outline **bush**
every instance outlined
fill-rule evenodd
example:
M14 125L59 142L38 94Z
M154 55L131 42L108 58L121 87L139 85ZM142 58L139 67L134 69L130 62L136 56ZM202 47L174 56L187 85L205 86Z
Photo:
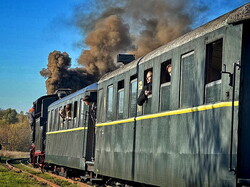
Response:
M19 115L16 115L17 122L13 123L12 124L13 120L7 121L6 121L0 125L0 144L2 144L3 150L16 151L25 151L23 152L29 151L30 140L30 136L31 132L27 116L22 114L17 114Z

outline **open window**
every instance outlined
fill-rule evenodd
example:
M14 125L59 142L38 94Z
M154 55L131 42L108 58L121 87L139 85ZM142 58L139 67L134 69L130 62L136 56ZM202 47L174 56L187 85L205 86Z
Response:
M63 109L62 105L59 109L59 117L60 115L59 120L59 130L62 130L64 127L64 121L65 115L63 119Z
M160 111L165 111L170 109L170 92L171 80L172 68L171 59L166 61L161 64L160 84Z
M152 88L153 74L153 68L151 68L144 71L144 86L149 85L150 85L152 86L148 89L151 89L152 92ZM149 75L150 73L151 71L151 75ZM149 79L151 79L151 83L150 80Z
M205 103L210 103L215 102L220 100L221 94L221 76L222 64L223 44L223 39L220 39L206 45L206 62L205 81Z
M153 82L153 68L151 68L144 71L144 87L146 86L148 91L150 91L150 95L147 96L147 100L143 105L143 114L150 114L151 112L152 95L153 89L152 91L153 86L152 88Z
M118 109L117 118L118 119L123 119L124 111L124 80L122 80L118 82L118 86L117 99L118 104L117 102Z
M77 117L77 113L78 109L77 111L78 108L77 101L75 101L74 104L73 118L75 118Z
M171 60L168 60L164 62L161 64L161 75L160 79L161 81L161 85L166 83L170 83L171 81L172 67Z

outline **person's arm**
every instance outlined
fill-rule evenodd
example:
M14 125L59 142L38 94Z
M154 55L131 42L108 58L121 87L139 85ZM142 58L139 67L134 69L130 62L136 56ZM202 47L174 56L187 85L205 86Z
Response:
M147 96L145 94L145 89L143 88L140 93L139 97L137 99L137 104L140 106L142 106L145 101L147 100Z

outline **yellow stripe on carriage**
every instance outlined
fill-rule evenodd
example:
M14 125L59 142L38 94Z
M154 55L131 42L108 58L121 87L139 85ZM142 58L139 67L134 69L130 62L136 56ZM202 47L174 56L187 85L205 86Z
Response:
M54 131L45 133L48 135L49 134L53 134L67 132L75 131L82 130L86 130L89 128L87 127L78 127L80 128L76 128L64 130Z
M130 119L120 120L109 122L104 123L96 124L97 128L99 126L103 126L112 125L124 123L129 122L134 122L135 118L128 118Z
M165 116L169 116L174 115L183 114L195 112L209 110L219 108L227 107L231 107L232 106L232 102L222 102L220 103L212 104L201 106L191 108L175 110L171 111L163 112L160 113L147 115L136 117L136 120L135 118L131 118L123 120L119 120L110 122L96 124L97 127L112 125L119 124L123 123L130 122L147 119L156 118ZM239 102L237 101L235 101L234 104L234 106L238 106Z

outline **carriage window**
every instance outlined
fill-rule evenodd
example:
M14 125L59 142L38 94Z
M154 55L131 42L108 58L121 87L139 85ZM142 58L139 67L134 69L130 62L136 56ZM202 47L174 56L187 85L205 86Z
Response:
M72 104L70 103L71 104L67 104L65 109L66 111L66 120L71 120L72 110Z
M149 68L151 69L146 69L148 70L144 71L144 88L145 86L147 87L146 90L150 91L150 93L147 97L147 100L144 102L143 107L143 114L149 114L151 113L152 97L152 92L153 92L152 90L153 86L152 88L153 82L153 68ZM150 72L152 73L151 76L148 77L148 73Z
M160 102L159 107L160 105L160 111L165 111L170 109L170 95L171 77L172 69L171 60L170 60L163 62L161 65L161 71L160 84L161 82L160 89Z
M129 117L131 117L135 116L137 111L136 112L137 104L137 79L136 75L132 76L130 79L130 83L129 98Z
M152 75L151 75L151 81L153 81L153 69L151 68L146 70L146 71L144 71L144 86L149 84L147 83L147 79L149 79L147 77L148 72L152 72ZM151 91L153 91L151 90ZM151 88L152 89L152 88Z
M62 114L61 113L63 108L62 105L59 109L59 117L60 115L59 120L59 130L62 130L64 126L63 127L64 123L63 125L64 120L61 116Z
M48 132L52 130L50 129L51 127L51 111L48 111Z
M206 64L205 91L205 103L211 103L215 102L220 101L221 95L221 79L222 61L223 39L221 39L208 44L207 43L206 50Z
M221 39L207 45L206 48L206 84L221 79L222 61L222 55L223 39Z
M57 129L58 117L57 119L58 115L57 117L58 114L57 113L58 109L55 109L54 113L54 117L53 130L56 131Z
M196 69L195 64L194 51L192 51L188 53L181 56L181 74L180 93L180 107L188 107L197 106L198 102L198 98L196 88L197 88L196 83L197 82L196 77L197 72Z
M111 85L108 87L107 98L107 120L112 120L113 112L113 85Z
M56 130L59 130L60 122L59 111L58 107L55 111L56 115Z
M172 72L171 60L170 60L163 62L161 65L161 78L160 76L161 80L161 84L163 84L171 81L171 70Z
M79 103L80 103L80 110L79 117L80 115L79 123L79 127L82 127L84 123L84 118L85 114L84 109L84 105L85 105L83 101L81 99Z
M73 118L76 118L77 116L77 101L75 101L74 104L74 109Z
M99 89L98 91L98 95L97 100L98 98L97 105L98 103L97 109L98 107L97 117L97 121L100 122L104 122L105 120L105 114L104 110L105 112L105 108L106 102L105 97L103 93L103 89Z
M120 81L118 83L118 100L117 98L118 106L118 110L117 119L121 119L123 118L124 110L124 80Z

